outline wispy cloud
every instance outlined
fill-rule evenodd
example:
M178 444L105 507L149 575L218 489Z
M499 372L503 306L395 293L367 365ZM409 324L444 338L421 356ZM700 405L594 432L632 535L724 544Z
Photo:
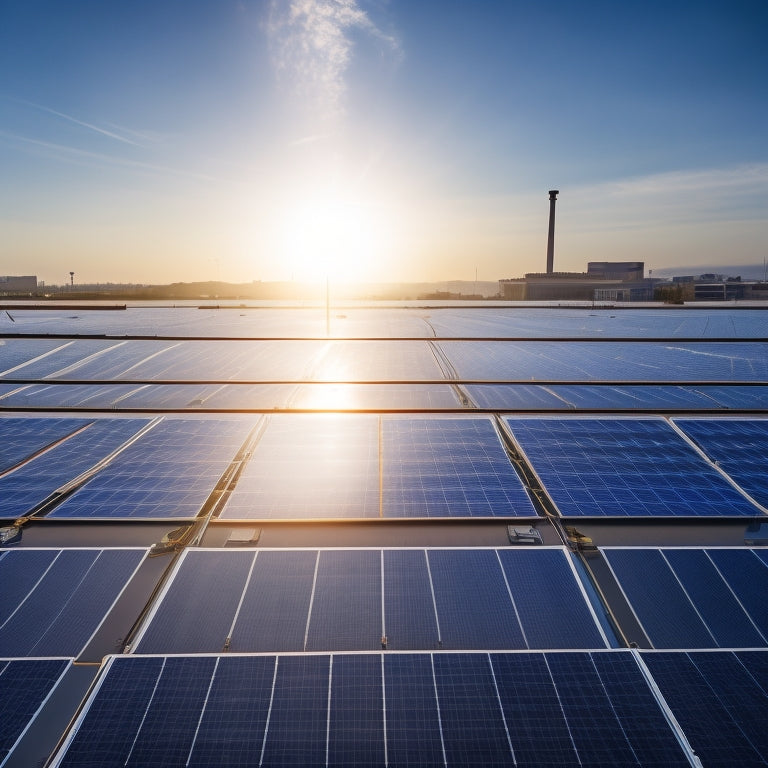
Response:
M127 135L129 131L122 131L119 127L110 125L111 130L79 119L73 116L40 104L24 100L17 101L37 110L53 115L69 122L117 141L134 146L143 146L140 142L135 140Z
M600 229L621 229L665 225L689 224L699 222L748 220L764 218L764 201L768 193L768 163L758 163L731 167L668 172L593 185L570 190L562 189L560 211L578 228L596 226Z
M90 165L107 166L121 168L164 176L172 176L209 182L220 181L209 175L163 165L73 147L62 144L0 131L0 141L17 144L24 147L29 151L44 155L60 162L67 162L80 165Z
M292 90L316 118L331 119L339 117L344 112L344 98L347 88L346 76L353 56L355 34L362 32L386 45L390 51L400 52L397 40L377 27L356 0L272 0L268 30L274 67L281 82Z

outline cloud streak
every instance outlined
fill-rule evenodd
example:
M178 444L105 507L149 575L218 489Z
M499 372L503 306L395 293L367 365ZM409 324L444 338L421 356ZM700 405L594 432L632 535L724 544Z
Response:
M272 0L268 28L273 66L281 84L287 86L315 118L330 120L341 117L344 112L344 99L347 89L346 77L355 47L354 36L360 32L383 43L393 52L399 52L398 42L377 27L356 0Z

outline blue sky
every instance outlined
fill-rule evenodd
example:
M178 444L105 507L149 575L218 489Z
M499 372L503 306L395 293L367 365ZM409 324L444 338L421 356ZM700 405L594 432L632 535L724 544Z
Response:
M768 7L763 1L525 2L398 0L168 0L160 1L2 0L0 9L0 274L35 274L50 283L64 282L73 269L79 282L162 282L213 279L236 281L321 278L398 281L509 278L545 268L547 190L559 188L556 269L583 270L588 260L641 259L652 269L755 264L758 272L768 251L768 97L766 92Z

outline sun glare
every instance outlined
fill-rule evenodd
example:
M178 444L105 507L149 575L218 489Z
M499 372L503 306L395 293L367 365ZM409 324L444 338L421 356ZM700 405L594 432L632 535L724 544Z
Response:
M328 278L334 281L354 282L372 280L381 259L386 259L391 239L385 215L370 204L334 195L324 197L319 195L290 205L285 210L281 224L279 251L295 280L319 281Z

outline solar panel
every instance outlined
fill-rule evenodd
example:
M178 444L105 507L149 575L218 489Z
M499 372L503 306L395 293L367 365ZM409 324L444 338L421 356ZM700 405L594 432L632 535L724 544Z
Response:
M166 419L143 436L52 512L50 518L188 518L196 516L254 425L256 419L242 418L238 420L194 419Z
M514 601L516 611L524 633L527 648L536 649L598 648L606 645L606 639L600 634L594 615L588 610L588 602L581 591L578 580L572 572L567 555L562 549L531 550L523 549L498 549L499 559Z
M9 754L30 723L35 717L40 707L56 685L70 664L70 659L0 659L0 764L4 763Z
M0 421L0 472L5 472L41 450L89 424L89 420L69 418L14 418L2 417Z
M765 651L643 652L642 658L702 764L708 766L764 766L768 760L768 736L764 725L768 716L768 659Z
M23 515L59 488L88 470L122 445L148 423L149 419L98 419L89 426L12 473L0 478L0 515L11 517Z
M11 338L7 339L0 339L0 349L2 353L2 362L0 362L0 377L9 378L24 378L25 367L37 359L49 356L66 347L66 343L59 340L29 339Z
M622 342L558 341L475 341L442 341L440 346L456 373L457 379L520 382L557 381L676 382L763 382L768 380L768 344L753 342L682 342L678 343L639 341L628 344Z
M428 553L430 570L443 648L454 650L473 648L525 648L525 642L515 608L510 598L496 551L492 550L433 550Z
M391 650L510 648L605 648L606 640L563 550L541 547L534 549L462 549L234 550L189 550L133 647L140 653L179 653L220 652L228 638L228 650L250 652L348 650L380 649L382 641Z
M112 657L53 765L59 766L166 765L393 765L689 765L680 735L674 732L632 652L622 651L554 653L312 654L270 656Z
M759 599L748 599L761 582L768 587L768 567L748 549L603 548L603 552L609 563L646 634L656 648L765 647L768 636L763 630L765 610Z
M370 650L380 647L382 631L381 570L381 553L374 550L325 550L320 552L317 565L317 574L313 589L311 611L308 627L306 650Z
M260 551L256 554L247 588L244 593L231 638L231 651L265 650L280 651L304 651L308 619L313 596L313 586L318 556L316 551Z
M522 419L506 418L514 435L562 516L655 517L687 516L692 517L714 516L718 517L753 516L758 510L695 452L677 433L660 419Z
M384 517L531 517L537 514L521 482L513 469L491 420L487 418L387 418L382 421L383 490L382 495Z
M224 519L313 518L372 517L379 515L378 419L374 416L324 415L288 415L271 417L220 517Z
M163 652L194 653L219 651L223 649L236 615L242 591L246 584L255 553L226 550L206 551L191 549L184 553L181 565L163 596L162 602L157 609L147 630L135 645L142 652L150 653Z
M78 656L144 557L146 551L142 549L87 549L53 550L53 557L31 549L9 551L0 561L3 577L18 583L3 600L0 618L0 656Z
M704 452L744 490L764 506L768 507L768 420L758 419L738 419L707 420L676 419L675 423L702 448Z

